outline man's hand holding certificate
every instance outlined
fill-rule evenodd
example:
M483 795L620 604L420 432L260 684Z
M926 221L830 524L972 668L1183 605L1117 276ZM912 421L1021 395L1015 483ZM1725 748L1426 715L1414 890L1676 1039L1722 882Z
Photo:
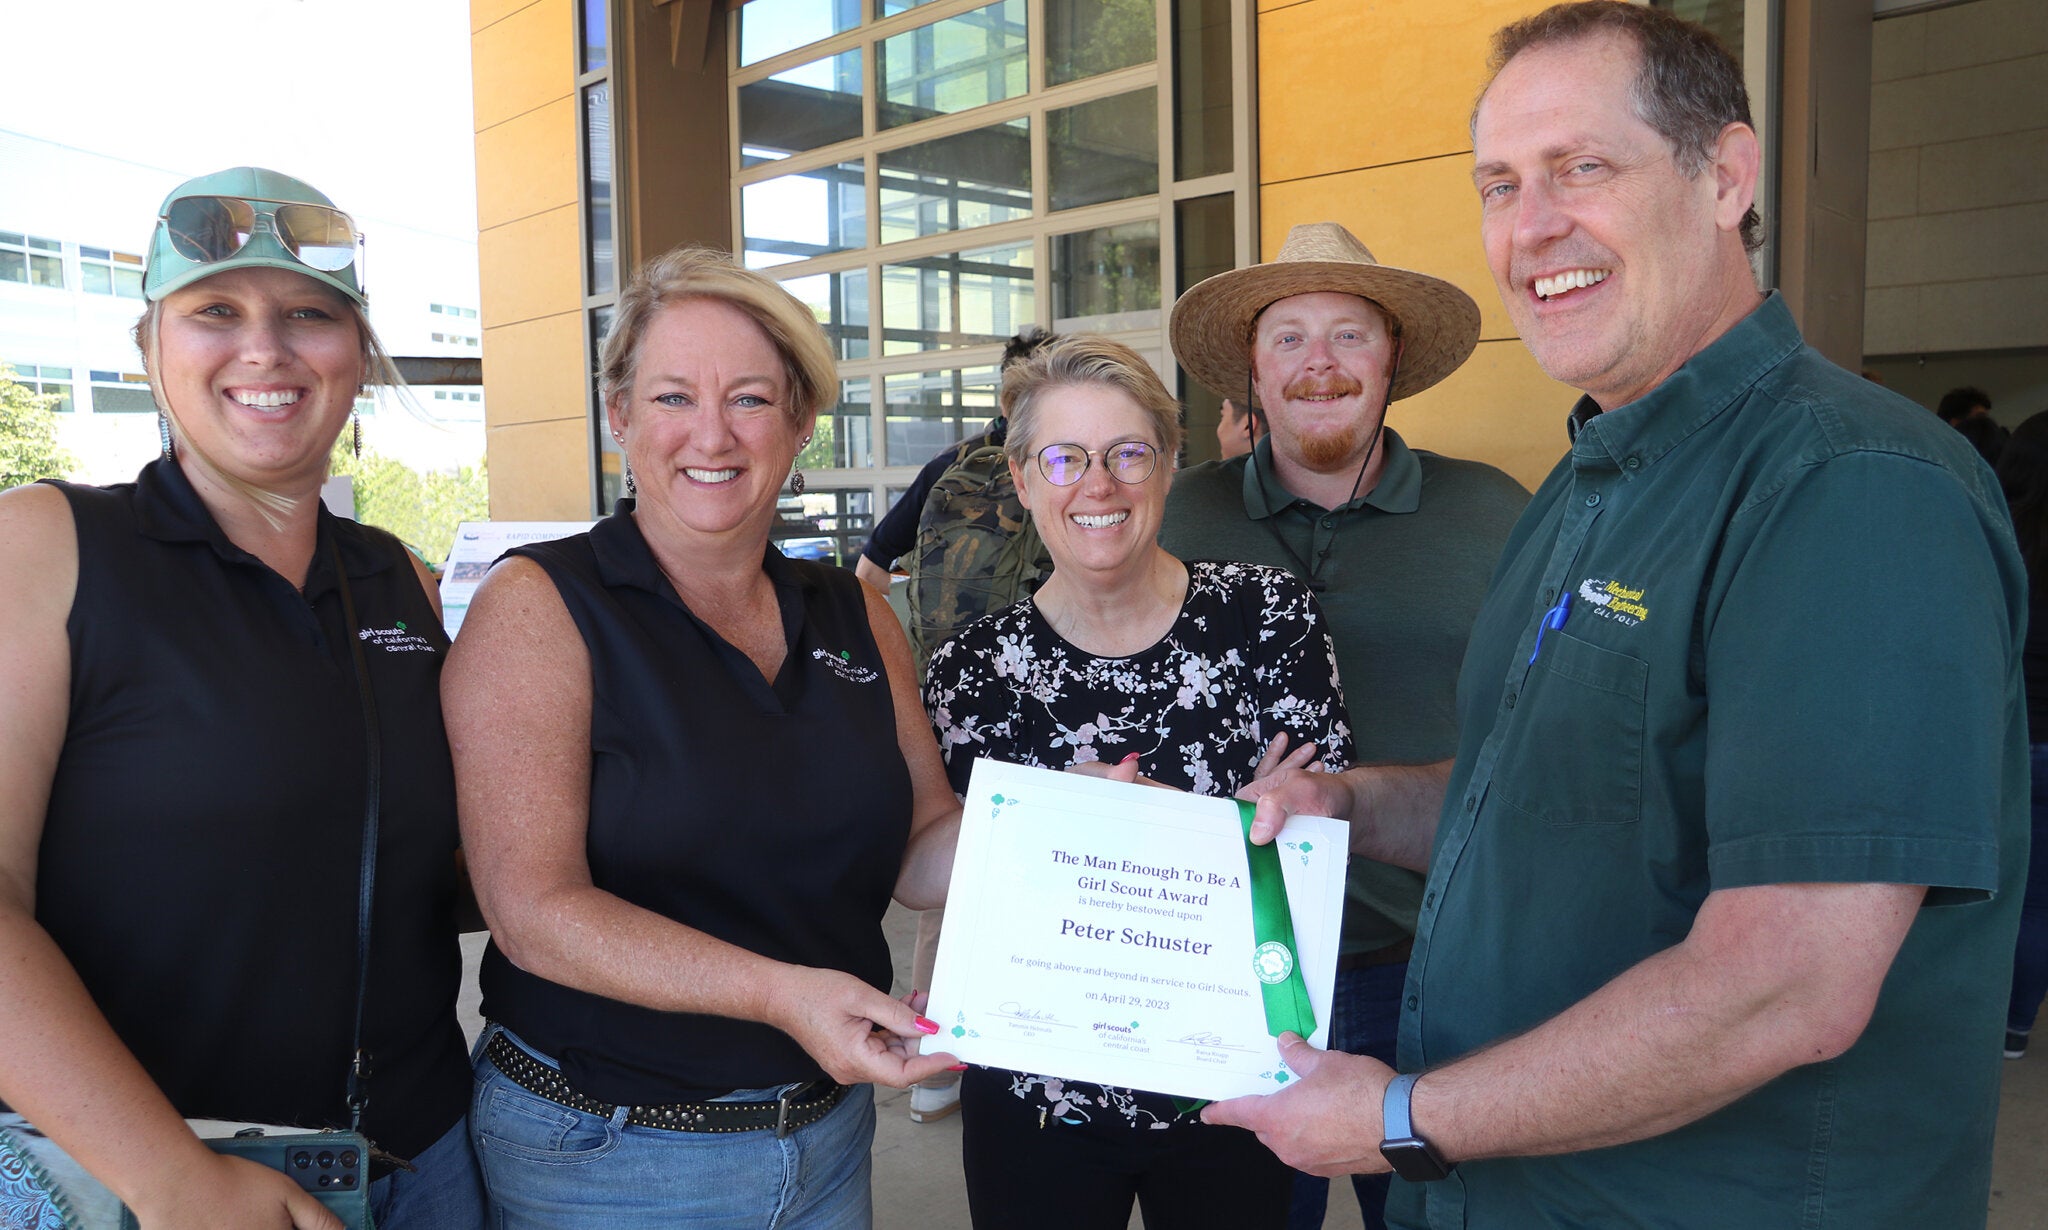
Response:
M1274 1091L1295 1078L1277 1053L1277 1034L1294 1029L1320 1047L1326 1039L1342 906L1348 825L1333 819L1295 816L1272 845L1252 848L1245 842L1248 810L1237 802L982 760L970 779L928 1015L942 1026L936 1042L967 1062L1207 1100Z

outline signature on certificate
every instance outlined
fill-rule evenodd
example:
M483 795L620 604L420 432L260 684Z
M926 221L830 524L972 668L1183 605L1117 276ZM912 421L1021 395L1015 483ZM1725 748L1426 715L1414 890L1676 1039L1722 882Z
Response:
M1013 1019L1069 1028L1073 1027L1058 1021L1056 1014L1048 1011L1027 1007L1017 1001L1005 1001L996 1008L996 1015Z
M1172 1041L1198 1048L1240 1051L1249 1051L1253 1049L1226 1041L1223 1035L1211 1032L1196 1032L1174 1039Z

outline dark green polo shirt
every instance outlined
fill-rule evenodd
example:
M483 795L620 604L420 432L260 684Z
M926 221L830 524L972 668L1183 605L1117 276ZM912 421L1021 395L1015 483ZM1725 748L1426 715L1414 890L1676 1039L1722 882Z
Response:
M1262 440L1252 455L1195 466L1174 476L1159 537L1164 548L1181 558L1254 562L1281 567L1322 586L1317 595L1331 630L1360 763L1425 763L1449 758L1456 750L1455 682L1468 632L1509 531L1529 497L1524 488L1494 467L1411 449L1389 428L1382 437L1387 460L1376 489L1331 511L1293 497L1272 471L1269 440ZM1423 880L1414 872L1355 857L1349 870L1341 952L1369 952L1406 940L1412 933Z
M2027 851L2028 760L2019 667L2027 585L1995 479L1960 436L1929 413L1807 349L1776 295L1643 399L1604 415L1582 400L1572 449L1530 502L1476 624L1459 688L1463 732L1423 902L1400 1030L1403 1071L1435 1065L1538 1024L1686 934L1711 890L1784 882L1888 882L1932 885L1861 1039L1840 1059L1798 1068L1715 1114L1651 1141L1568 1156L1466 1163L1444 1183L1394 1185L1397 1225L1502 1228L1609 1226L1927 1228L1982 1225L1987 1205L2003 1023ZM1537 628L1568 597L1562 627Z

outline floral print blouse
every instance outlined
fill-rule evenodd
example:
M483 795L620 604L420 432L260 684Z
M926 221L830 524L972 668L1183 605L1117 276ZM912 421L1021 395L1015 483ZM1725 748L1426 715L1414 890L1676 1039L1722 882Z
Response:
M1142 776L1205 796L1231 797L1248 782L1273 735L1288 732L1291 748L1312 740L1326 770L1346 768L1354 749L1331 641L1319 607L1305 585L1284 570L1252 564L1190 561L1188 591L1174 625L1156 644L1126 658L1097 657L1061 638L1030 598L990 615L941 646L929 663L924 696L954 791L964 793L976 757L1059 770L1088 761L1118 762L1136 751ZM1099 1115L1119 1115L1131 1127L1165 1127L1180 1115L1167 1097L1012 1072L1012 1092L1069 1124L1093 1121Z

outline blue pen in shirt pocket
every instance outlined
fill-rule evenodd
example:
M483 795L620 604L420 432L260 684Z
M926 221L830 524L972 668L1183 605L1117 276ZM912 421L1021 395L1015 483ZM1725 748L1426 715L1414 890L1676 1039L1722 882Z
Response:
M1567 588L1561 595L1557 603L1545 613L1539 626L1536 638L1528 664L1534 666L1541 649L1544 633L1549 630L1561 629L1568 619L1574 594Z

